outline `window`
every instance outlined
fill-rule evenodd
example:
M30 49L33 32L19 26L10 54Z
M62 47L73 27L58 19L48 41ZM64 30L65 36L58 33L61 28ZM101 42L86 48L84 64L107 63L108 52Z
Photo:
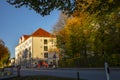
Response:
M44 58L48 58L48 53L44 53Z
M48 46L44 46L44 51L48 51Z
M46 38L44 41L44 44L47 44L48 43Z

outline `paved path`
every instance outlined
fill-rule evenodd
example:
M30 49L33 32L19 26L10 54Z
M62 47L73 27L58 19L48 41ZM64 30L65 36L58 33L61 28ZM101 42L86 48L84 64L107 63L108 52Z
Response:
M39 69L41 70L35 69L22 69L21 72L21 76L34 75L46 75L53 76L64 77L77 78L77 72L79 72L80 78L82 78L88 80L106 80L106 77L104 69L100 68L89 68L91 69L85 68L80 68L82 69L78 68L80 69L74 68L76 69L69 68L65 69L67 68L61 68L59 69ZM110 80L120 80L120 69L118 69L114 68L116 69L110 69ZM14 71L14 75L12 76L16 76L16 71Z
M48 75L53 76L64 77L77 78L77 72L79 72L80 76L80 78L90 80L106 80L106 77L104 69L99 68L101 69L92 69L94 68L90 69L84 69L86 68L82 69L59 69L53 70L55 69L51 70L23 70L23 73L21 74L26 75ZM120 80L120 69L111 69L110 72L111 70L110 74L111 72L110 76L110 79L113 80Z

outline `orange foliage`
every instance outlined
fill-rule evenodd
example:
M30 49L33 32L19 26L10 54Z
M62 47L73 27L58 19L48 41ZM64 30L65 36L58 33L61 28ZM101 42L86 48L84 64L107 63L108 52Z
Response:
M5 45L1 44L0 45L0 67L5 63L6 63L9 58L9 56L10 54L8 49Z

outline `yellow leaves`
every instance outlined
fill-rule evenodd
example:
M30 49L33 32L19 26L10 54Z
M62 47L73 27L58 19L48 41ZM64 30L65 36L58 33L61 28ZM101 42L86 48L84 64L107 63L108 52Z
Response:
M120 28L120 23L116 23L116 27L119 28Z
M87 4L88 2L89 4L97 0L87 0Z
M75 17L71 17L73 18L69 18L67 21L67 25L65 26L69 26L79 24L80 22L79 18Z
M54 52L58 53L59 51L60 50L56 47L51 47L49 50L49 52L53 53Z
M8 59L10 55L10 53L7 47L1 44L0 45L0 66L1 68L2 64L6 63L6 62Z
M109 3L112 3L114 1L112 0L108 0Z
M81 28L84 28L89 27L90 21L93 19L86 13L80 13L79 11L79 16L72 17L68 19L66 23L65 28L67 27L68 29L75 28L79 28L77 27Z

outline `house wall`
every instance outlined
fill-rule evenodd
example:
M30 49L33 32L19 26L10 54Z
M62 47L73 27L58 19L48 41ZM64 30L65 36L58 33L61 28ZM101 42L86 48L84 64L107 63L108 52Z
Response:
M53 51L56 49L56 38L42 37L33 37L33 47L32 45L33 49L33 59L45 60L49 65L51 61L52 63L53 61L53 55L57 52ZM44 46L48 46L48 51L44 51ZM44 55L46 53L47 53L48 53L48 57L46 59ZM44 44L44 40L47 40L47 44ZM58 54L57 57L58 59ZM51 40L52 38L52 42Z
M24 55L23 57L25 49L29 50L29 51L31 54L32 55L32 37L29 38L25 41L17 45L19 46L16 46L15 51L15 57L16 61L15 61L18 65L20 61L20 57L22 62ZM33 56L31 56L31 57L32 57Z
M48 65L49 64L52 62L54 61L52 60L58 60L55 62L58 62L59 58L58 54L57 56L56 54L56 59L54 58L53 57L56 52L57 54L56 49L56 38L46 37L34 37L32 36L30 37L26 40L18 45L17 47L16 45L15 52L16 63L19 64L20 64L20 61L25 62L24 64L25 66L26 64L25 59L23 55L26 53L24 51L27 49L30 53L31 51L31 58L27 57L26 60L30 60L32 61L27 61L27 64L31 63L29 64L35 63L35 59L37 61L36 59L40 60L44 60L47 61ZM44 46L48 46L48 51L44 51ZM45 59L44 53L48 53L48 57L46 58ZM47 40L47 44L44 44L44 40ZM18 55L19 53L19 57Z
M33 49L32 47L33 51L33 58L43 58L44 54L43 56L43 43L42 38L38 37L33 37L33 47L32 45Z

